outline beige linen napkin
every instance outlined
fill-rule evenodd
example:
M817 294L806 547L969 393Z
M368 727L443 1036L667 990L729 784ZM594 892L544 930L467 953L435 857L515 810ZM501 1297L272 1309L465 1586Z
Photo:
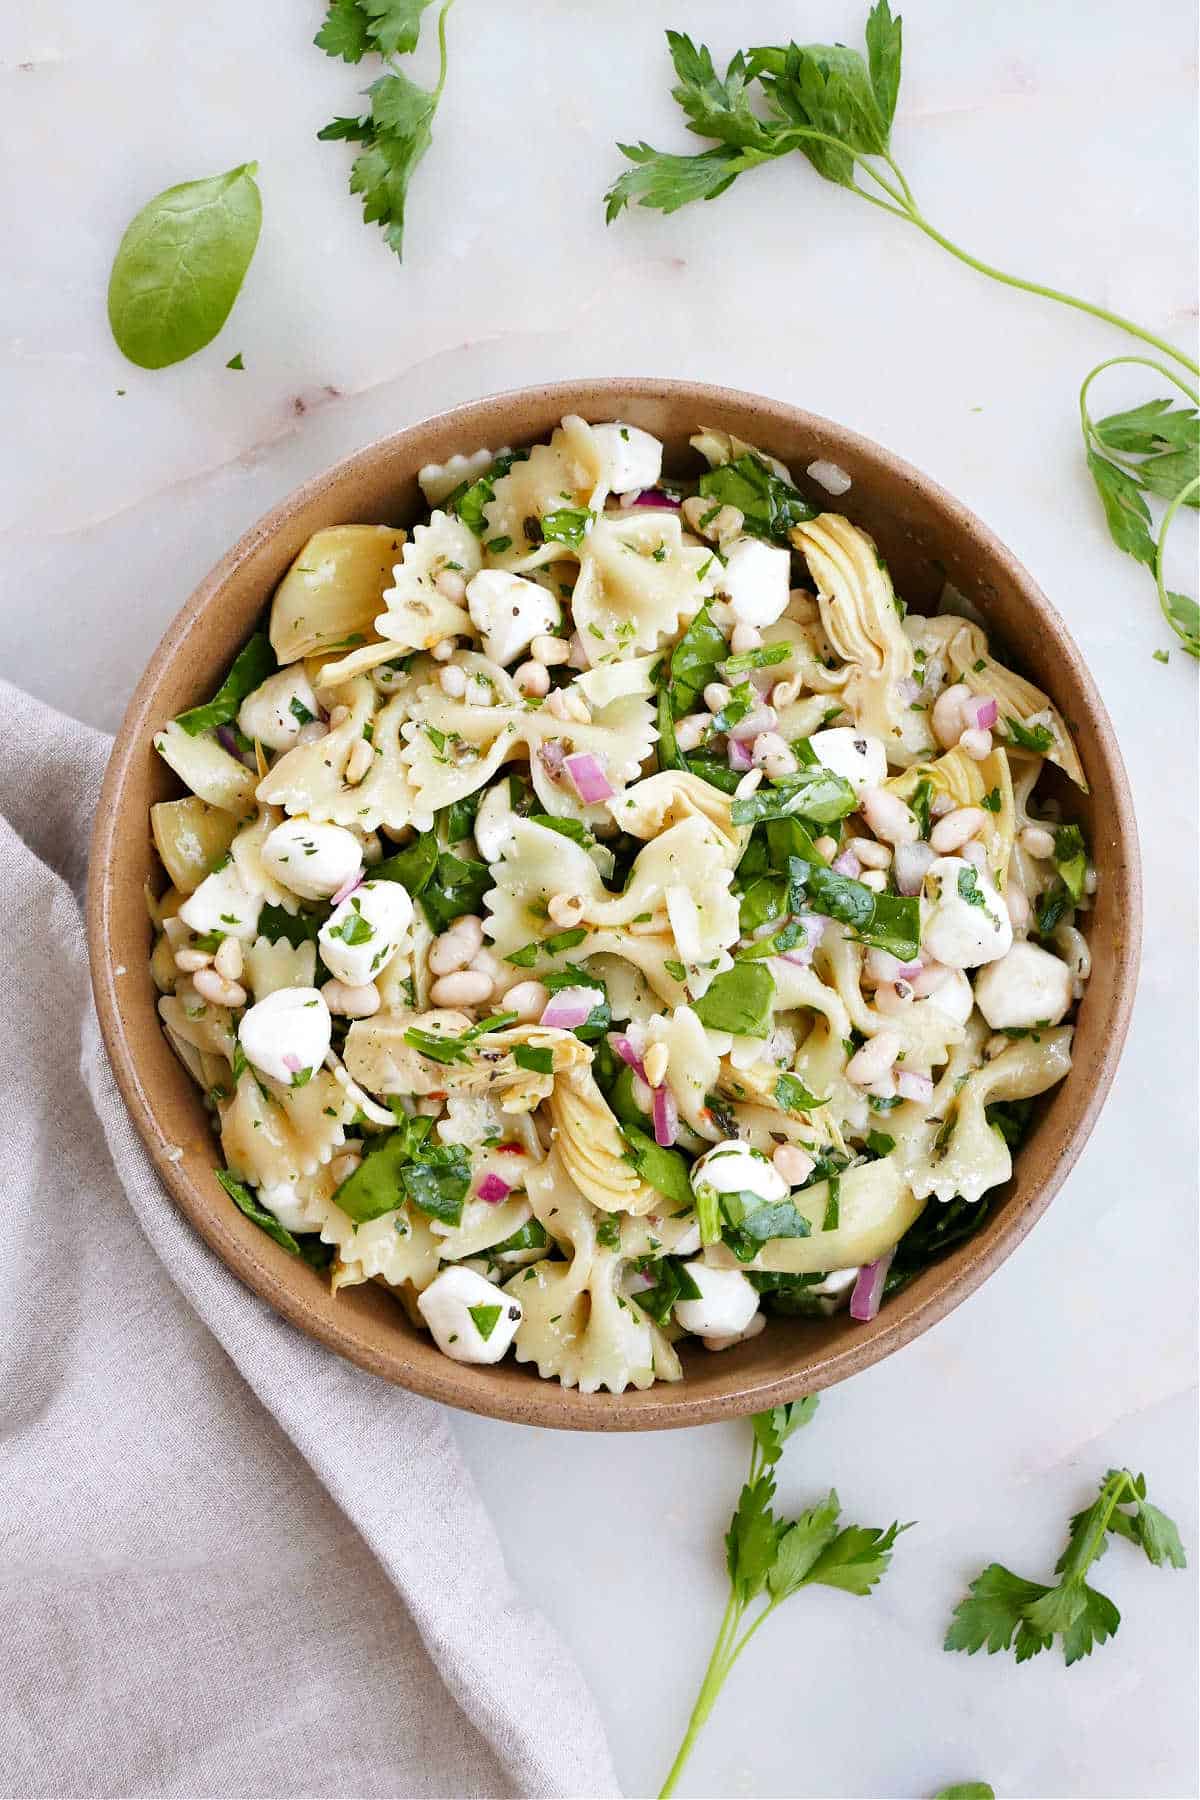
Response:
M227 1272L171 1206L125 1113L104 1057L90 995L80 904L89 831L109 741L0 683L0 854L7 930L0 965L0 1074L5 1144L0 1170L0 1519L0 1788L10 1796L325 1796L612 1795L617 1789L600 1723L576 1667L544 1619L514 1590L442 1409L360 1372L294 1331Z

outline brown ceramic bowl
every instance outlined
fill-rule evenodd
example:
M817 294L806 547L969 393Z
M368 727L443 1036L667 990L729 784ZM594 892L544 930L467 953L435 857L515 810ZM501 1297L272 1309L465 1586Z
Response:
M1060 618L1016 559L977 519L927 478L863 437L782 403L702 384L617 378L521 390L465 405L376 443L304 486L253 527L191 596L157 649L129 705L103 785L92 848L88 925L94 987L104 1037L124 1099L173 1199L228 1267L297 1327L364 1368L422 1394L482 1414L562 1429L674 1428L753 1411L844 1379L898 1349L962 1302L1015 1248L1049 1203L1079 1155L1112 1081L1133 1002L1140 937L1140 881L1134 817L1118 746L1091 676ZM161 881L148 829L148 806L177 791L173 776L151 748L154 727L211 694L296 553L317 529L345 522L409 523L419 510L418 467L482 445L521 444L542 438L569 411L594 419L620 417L660 436L677 471L696 468L687 437L703 423L735 433L801 469L817 457L836 461L854 478L851 490L833 504L873 534L908 604L931 610L947 578L975 605L1006 652L1049 692L1074 729L1091 793L1071 796L1088 833L1101 879L1089 930L1095 971L1080 1009L1073 1067L1066 1081L1042 1100L1008 1186L980 1232L888 1302L874 1322L773 1320L759 1338L721 1355L685 1349L685 1381L612 1396L567 1390L510 1361L496 1368L462 1365L443 1357L377 1283L331 1295L323 1278L287 1254L235 1209L214 1180L215 1143L202 1100L159 1029L147 959L151 947L142 884Z

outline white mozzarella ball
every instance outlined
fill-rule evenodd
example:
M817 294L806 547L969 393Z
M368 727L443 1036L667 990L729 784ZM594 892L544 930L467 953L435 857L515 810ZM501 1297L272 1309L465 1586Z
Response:
M1073 1000L1071 971L1062 959L1031 943L1018 941L1001 959L991 962L975 981L975 1000L992 1030L1032 1027L1041 1024L1057 1024L1065 1015Z
M1008 912L987 871L958 856L937 857L925 876L925 896L929 903L922 934L922 948L938 961L960 970L1003 958L1012 946L1013 934Z
M452 1359L467 1363L498 1364L511 1345L524 1313L520 1303L475 1271L462 1267L446 1268L418 1295L417 1304L439 1349Z
M302 664L297 663L279 671L251 692L242 703L237 718L238 727L247 737L254 738L271 750L284 750L295 744L304 726L320 718L320 707Z
M761 628L775 623L788 607L790 593L790 553L753 537L738 537L723 547L725 566L717 571L715 577L719 590L727 596L734 617L738 623Z
M956 1023L965 1025L969 1019L975 1002L975 996L969 979L961 968L954 968L946 979L925 999L917 1004L935 1007Z
M684 1231L671 1248L670 1254L677 1257L687 1257L699 1254L702 1248L698 1221L693 1218Z
M248 1061L265 1075L290 1086L304 1086L320 1066L329 1051L331 1037L331 1017L323 996L317 988L280 988L245 1011L238 1028L238 1037Z
M480 856L489 864L499 861L513 840L515 817L512 807L507 779L501 779L483 796L474 820L473 833Z
M296 1182L284 1182L271 1186L263 1185L258 1189L257 1198L263 1207L270 1211L284 1228L295 1233L311 1232L314 1228L309 1204L299 1197Z
M265 838L262 850L263 861L282 886L301 898L314 899L328 898L356 877L362 867L362 845L349 830L330 824L313 822L302 816L284 821Z
M196 934L216 932L248 942L254 939L263 902L261 896L251 894L244 885L236 865L231 861L205 878L179 909L179 917Z
M592 426L592 434L605 460L607 483L611 491L619 495L654 487L662 476L663 444L643 429L615 422Z
M536 636L554 633L561 620L561 608L552 595L536 582L503 570L485 569L473 577L467 588L467 602L472 621L482 635L485 654L502 666L508 666L527 650Z
M319 931L318 940L322 960L337 980L351 987L361 987L374 980L394 955L413 917L412 901L405 888L396 881L368 881L340 903Z
M787 1183L773 1164L764 1154L741 1140L726 1140L705 1153L694 1163L691 1172L693 1190L704 1184L721 1194L750 1191L767 1204L785 1199L790 1191Z
M687 1273L699 1291L699 1298L676 1301L674 1309L676 1320L687 1331L706 1337L731 1337L743 1334L758 1310L760 1295L741 1271L714 1268L696 1260L685 1265Z
M809 738L809 743L820 764L842 777L853 787L857 799L861 799L868 790L880 787L887 779L887 762L885 745L881 739L852 727L835 727L816 732Z

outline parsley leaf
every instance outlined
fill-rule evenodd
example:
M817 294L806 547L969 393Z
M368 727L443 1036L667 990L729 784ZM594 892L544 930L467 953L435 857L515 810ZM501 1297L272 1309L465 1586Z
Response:
M500 1304L485 1305L481 1304L467 1308L468 1312L480 1336L485 1342L489 1340L503 1309Z
M434 869L419 891L420 904L432 929L440 935L456 919L468 914L479 915L483 909L483 895L494 885L488 865L482 861L463 858L450 851L440 851Z

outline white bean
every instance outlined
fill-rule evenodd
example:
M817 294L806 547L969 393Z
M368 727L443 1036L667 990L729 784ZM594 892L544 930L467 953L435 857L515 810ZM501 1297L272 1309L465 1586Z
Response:
M213 962L212 954L189 946L175 950L174 959L177 970L187 974L194 974L211 966Z
M504 1011L516 1012L519 1023L531 1023L539 1020L549 1001L549 990L535 978L516 984L504 994L502 1001Z
M762 731L753 741L751 747L751 757L755 766L765 766L769 759L790 758L791 768L788 772L795 772L795 760L785 739L775 731Z
M197 971L193 977L193 985L202 998L214 1004L232 1009L245 1006L247 998L247 992L239 983L227 980L217 973L213 967Z
M775 1149L772 1155L773 1165L789 1186L796 1187L805 1181L814 1167L814 1158L798 1146L791 1144L782 1144Z
M1047 860L1053 856L1054 848L1054 838L1051 832L1039 825L1028 825L1019 832L1019 843L1028 855L1037 860Z
M887 887L887 875L883 870L869 868L864 870L859 878L862 885L874 892L879 893L885 892Z
M704 702L709 711L714 714L718 713L731 698L731 689L723 683L717 682L711 682L703 690Z
M903 1040L897 1032L886 1028L867 1041L848 1062L845 1073L848 1079L856 1085L867 1087L880 1080L891 1067L902 1046Z
M380 1009L382 1002L376 984L349 985L335 979L326 982L321 990L330 1014L353 1018L370 1017Z
M858 859L865 868L887 869L892 862L892 851L889 846L868 838L854 837L849 840L848 848Z
M932 827L929 841L934 850L940 855L953 854L981 831L987 822L987 815L981 808L973 806L961 806L947 814Z
M460 969L435 981L430 990L430 998L435 1006L460 1007L471 1007L479 1005L490 998L493 992L493 983L490 976L472 969Z
M495 702L495 696L491 683L478 677L473 676L468 680L465 698L467 706L480 708L491 707Z
M443 692L450 698L461 699L466 695L467 678L463 669L457 665L448 665L439 672L439 684Z
M464 915L434 941L428 952L428 965L431 973L436 976L448 974L467 966L483 945L483 928L481 920L473 915Z
M959 746L972 760L981 761L985 759L991 754L993 746L991 731L972 727L964 730L959 739Z
M915 842L919 836L919 827L909 808L897 795L880 788L871 788L864 793L860 802L860 810L875 836L895 846Z
M875 1002L878 1012L888 1016L894 1016L904 1012L914 999L914 989L911 983L905 979L899 978L892 982L880 985L876 991Z
M519 692L529 697L543 697L549 692L550 680L548 670L542 662L530 660L520 665L514 673L514 682Z
M214 960L214 965L218 973L226 979L233 982L239 981L243 973L244 960L241 942L236 937L225 937L217 950Z
M795 773L797 768L796 758L789 749L780 755L767 756L762 765L763 771L770 780L777 781Z
M987 867L987 854L984 845L977 839L972 839L962 847L961 852L963 859L982 869Z
M822 857L828 860L834 857L838 851L837 841L831 835L825 834L815 840L814 847Z
M944 689L935 702L931 718L932 729L937 742L944 748L949 749L959 742L964 729L963 707L971 697L970 689L964 683L956 683Z

